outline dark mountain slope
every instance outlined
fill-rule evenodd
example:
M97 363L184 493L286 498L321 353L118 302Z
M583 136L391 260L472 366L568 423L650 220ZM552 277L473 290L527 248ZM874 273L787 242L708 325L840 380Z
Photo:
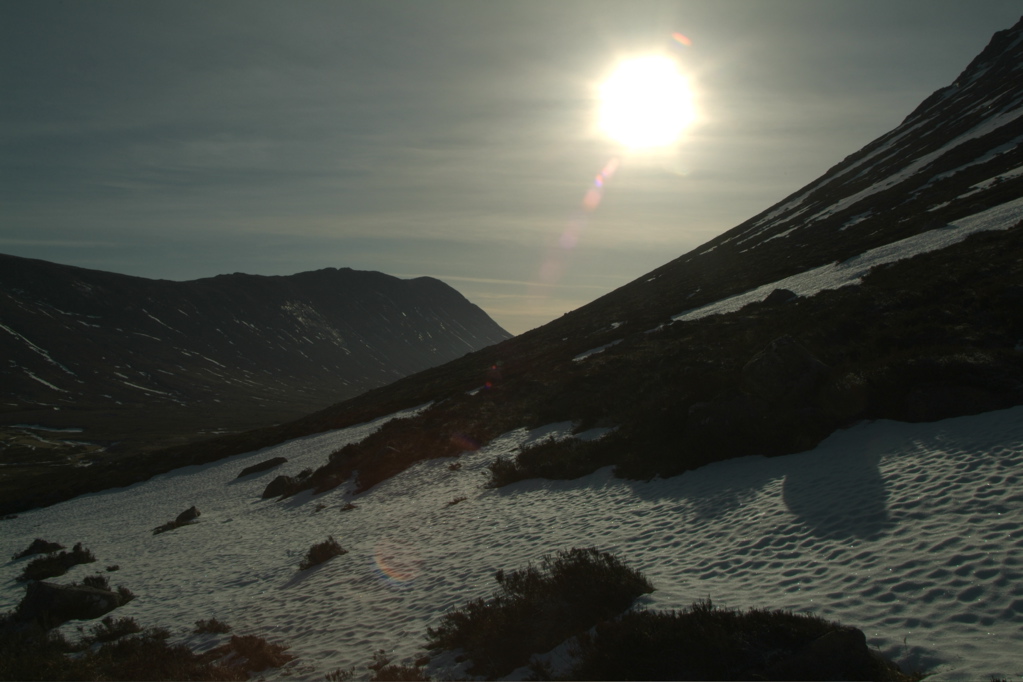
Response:
M57 458L73 453L95 455L97 446L120 440L122 451L168 446L168 441L194 439L204 431L237 430L289 419L508 338L509 334L451 287L431 278L404 280L379 273L328 269L279 278L237 274L186 282L159 281L0 255L0 426L23 424L84 430L71 437L92 443L68 443L39 431L6 428L6 464L35 450L50 449Z
M513 428L574 419L580 427L616 426L615 434L589 445L568 444L526 454L499 472L502 481L531 475L574 476L604 464L616 464L622 476L670 475L721 458L753 454L779 454L809 448L835 429L864 418L929 420L1023 403L1023 146L1023 22L997 36L952 85L933 94L897 128L847 158L810 185L705 245L546 326L289 423L137 459L133 471L108 471L91 484L100 486L145 475L168 465L207 461L301 435L360 422L428 401L434 404L414 419L391 422L360 446L347 448L298 486L323 490L354 474L363 489L425 457L451 456ZM831 264L845 264L884 244L908 257L879 264L845 286L803 287L806 295L768 294L796 274L822 281ZM747 306L726 314L683 314L754 290ZM907 237L947 237L945 246L910 258ZM962 240L979 214L994 215L989 228ZM70 491L49 491L45 502Z

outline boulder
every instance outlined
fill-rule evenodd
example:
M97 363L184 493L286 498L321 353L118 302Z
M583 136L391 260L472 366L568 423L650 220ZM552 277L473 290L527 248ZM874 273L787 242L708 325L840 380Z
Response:
M756 355L742 368L741 375L745 387L756 396L771 403L791 405L803 403L810 398L822 380L828 375L830 368L792 338L786 335L776 339Z
M46 554L55 552L64 549L64 546L54 542L50 542L40 538L36 538L26 549L12 557L12 561L37 554Z
M772 291L762 302L765 305L771 306L785 303L794 299L798 296L790 290L780 288Z
M240 472L236 478L241 478L254 473L262 472L281 465L289 461L284 457L275 457L247 467Z
M178 515L175 522L178 526L193 522L202 514L194 505L187 510Z
M123 603L123 597L115 591L82 585L62 585L41 581L29 583L24 597L16 610L17 619L23 621L34 621L48 629L73 619L85 620L97 618L113 610Z
M188 525L196 522L201 513L194 505L191 508L179 514L175 520L164 524L158 527L153 529L153 534L160 534L175 529L184 525Z
M262 494L263 499L282 496L292 494L297 488L300 482L294 477L283 475L279 475L267 485Z

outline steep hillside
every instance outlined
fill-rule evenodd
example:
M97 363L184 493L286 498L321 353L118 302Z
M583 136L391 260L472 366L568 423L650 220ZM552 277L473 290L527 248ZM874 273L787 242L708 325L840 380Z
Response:
M573 420L577 429L614 428L613 435L591 444L553 447L505 463L494 483L530 476L573 477L610 463L624 476L672 475L715 460L751 454L784 454L808 449L835 430L863 419L890 418L921 422L1023 403L1023 146L1023 22L998 34L952 85L933 94L897 128L865 147L792 196L692 252L543 327L292 422L133 460L133 471L99 471L89 485L103 486L144 476L176 464L209 461L308 434L355 424L425 403L433 404L414 418L392 422L362 444L339 453L294 487L323 491L355 476L361 491L425 458L449 456L473 449L514 428ZM86 484L79 482L33 498L35 503L62 498Z
M237 274L185 282L159 281L0 255L0 417L7 465L45 453L45 459L60 463L66 456L86 464L107 449L135 451L291 419L505 339L511 336L452 288L432 278L404 280L379 273L328 269L279 278Z

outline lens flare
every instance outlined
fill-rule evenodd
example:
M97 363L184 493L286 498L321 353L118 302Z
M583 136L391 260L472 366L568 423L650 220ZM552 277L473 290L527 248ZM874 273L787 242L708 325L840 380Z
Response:
M379 575L389 584L396 587L404 587L410 585L421 571L424 561L414 546L410 543L403 541L386 538L376 542L374 553L374 561Z
M542 287L553 286L559 281L567 268L569 256L581 240L587 222L586 215L596 210L602 201L606 188L619 166L619 158L611 158L595 177L591 186L584 193L579 212L571 218L554 246L550 247L547 255L539 269L537 277Z
M672 39L676 42L684 46L688 47L692 47L692 41L688 37L683 34L675 31L672 35Z

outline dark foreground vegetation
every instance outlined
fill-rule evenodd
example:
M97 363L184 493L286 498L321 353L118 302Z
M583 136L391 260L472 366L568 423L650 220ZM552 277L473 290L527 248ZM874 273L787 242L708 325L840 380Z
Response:
M78 641L72 641L53 628L68 618L54 616L53 611L41 615L28 607L28 595L16 610L0 617L0 680L247 680L252 673L279 666L293 659L286 646L269 642L257 636L232 636L228 642L202 654L195 653L186 646L169 644L170 632L161 628L143 628L135 619L107 616L97 622ZM227 633L231 627L215 619L197 622L197 632ZM104 576L83 579L83 585L98 591L108 592L109 586ZM121 605L133 598L130 591L123 587L118 589Z
M248 680L251 674L273 667L279 667L293 658L283 645L271 643L256 636L233 636L229 642L200 655L185 646L168 643L170 632L160 628L143 628L133 619L105 619L93 627L92 633L73 643L57 632L44 630L36 626L13 624L9 618L0 621L0 680Z
M899 667L868 647L863 632L812 615L760 609L745 611L716 609L708 598L680 612L626 611L638 595L654 590L646 578L613 555L590 549L573 549L543 558L540 566L496 576L501 589L488 600L478 599L446 614L437 628L428 630L428 648L434 653L459 650L472 662L468 673L494 679L529 664L532 679L602 680L647 679L698 680L884 680L907 682L922 679L922 674L906 675ZM570 670L556 674L534 654L543 654L572 637L576 637L570 649L573 661ZM410 677L390 679L422 679L420 666L403 666Z
M80 582L61 584L46 582L43 578L59 575L75 564L94 562L96 558L78 542L72 552L55 552L61 545L37 539L26 550L14 556L14 561L44 550L51 553L31 562L25 568L27 584L24 596L16 608L0 617L0 680L248 680L251 674L272 667L278 667L293 659L284 645L272 643L253 635L234 636L219 646L200 655L187 647L168 643L170 632L161 628L145 628L132 618L117 618L109 613L136 598L131 590L124 586L112 587L106 574L84 576ZM213 618L196 621L196 633L224 634L232 629L226 624ZM92 625L75 641L71 641L56 628L75 619Z
M575 662L568 674L558 678L574 680L876 680L907 681L923 679L923 674L906 674L896 665L868 647L863 632L811 615L761 609L742 611L716 608L707 599L679 612L634 611L624 614L621 618L598 624L594 634L584 633L578 641Z
M42 580L63 575L72 567L76 565L95 562L96 558L91 551L83 547L81 543L75 544L71 552L63 551L56 553L55 549L60 549L60 545L52 543L48 554L33 560L26 565L18 581ZM26 556L23 551L22 556Z
M532 653L547 651L572 636L627 609L637 596L653 591L653 586L639 572L624 565L615 556L591 548L571 550L543 557L539 567L532 566L508 573L498 572L496 578L500 588L489 600L481 598L469 602L461 608L445 614L440 625L428 631L428 647L432 650L463 649L474 664L468 672L493 678L503 676L520 666L527 664Z

